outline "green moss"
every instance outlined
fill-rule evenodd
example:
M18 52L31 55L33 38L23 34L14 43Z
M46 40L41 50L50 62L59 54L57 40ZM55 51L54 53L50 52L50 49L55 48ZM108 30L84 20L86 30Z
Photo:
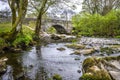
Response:
M53 80L62 80L62 78L59 74L55 74L53 77Z
M83 67L85 71L86 72L88 68L93 67L91 66L97 65L97 64L94 58L89 58L85 59L83 63Z
M11 44L15 46L20 45L24 45L28 46L28 45L32 40L32 36L31 35L27 35L19 34L16 39L16 40Z
M101 71L97 71L93 73L86 73L82 75L81 79L84 80L112 80L109 74L104 70L99 70Z

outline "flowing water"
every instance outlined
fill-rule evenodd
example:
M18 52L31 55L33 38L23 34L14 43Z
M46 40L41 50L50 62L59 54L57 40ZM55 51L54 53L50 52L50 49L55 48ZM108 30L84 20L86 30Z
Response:
M10 53L6 54L6 57L10 58L9 59L7 64L9 64L8 68L9 68L7 72L2 76L2 80L13 80L13 78L21 77L23 74L25 78L24 79L26 80L48 80L48 78L50 78L55 74L60 74L58 75L62 76L63 80L79 80L79 79L82 74L81 70L82 62L85 58L83 55L79 56L80 55L69 55L75 50L66 47L65 44L67 43L52 43L45 46L43 46L31 47L33 48L29 51L25 51L22 53ZM66 49L64 51L60 51L56 49L59 48L62 47ZM75 60L75 58L79 58L79 60ZM10 74L11 75L6 75L6 74ZM23 77L22 79L20 80L23 80Z
M65 45L70 43L52 43L45 46L39 46L35 47L35 46L31 48L31 49L27 51L23 51L22 53L10 53L2 54L1 56L5 55L9 59L7 63L8 64L7 71L0 79L3 80L38 80L49 80L53 75L58 74L62 77L63 80L79 80L82 74L82 63L86 57L90 56L92 55L85 56L83 55L72 55L70 54L74 52L74 49L67 48ZM103 46L103 47L107 45L107 46L112 44L113 46L113 42L115 44L119 44L120 42L119 40L114 39L110 39L92 38L81 38L81 41L79 43L87 45L85 46L88 47L99 47ZM102 56L97 54L101 52L99 52L97 51L96 53L91 56L100 56ZM56 49L58 48L61 48L61 47L66 49L62 51ZM115 53L118 55L120 55L120 53Z

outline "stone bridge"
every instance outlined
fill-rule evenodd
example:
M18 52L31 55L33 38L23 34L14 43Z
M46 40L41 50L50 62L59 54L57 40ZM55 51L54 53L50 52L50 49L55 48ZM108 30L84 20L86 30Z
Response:
M72 29L73 28L72 23L71 21L62 20L54 19L45 19L47 20L43 20L42 23L42 27L43 31L47 31L48 28L53 27L56 29L57 33L62 34L70 34ZM36 18L25 18L24 22L23 20L24 24L29 24L30 21L36 21ZM11 18L0 18L0 23L5 22L11 22Z
M43 31L46 31L48 28L53 27L56 29L57 33L62 34L70 34L73 27L72 26L72 22L71 21L61 20L52 19L48 19L43 21L42 22L42 27Z

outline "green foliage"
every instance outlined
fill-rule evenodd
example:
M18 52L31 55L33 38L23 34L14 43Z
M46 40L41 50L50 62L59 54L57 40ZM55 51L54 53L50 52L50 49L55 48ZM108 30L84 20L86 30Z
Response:
M32 36L31 35L27 35L19 34L16 39L13 43L14 46L19 45L26 45L27 46L32 40Z
M108 15L102 16L98 14L91 15L87 13L83 13L76 15L72 18L73 25L75 26L73 32L75 34L85 36L95 36L110 37L114 37L120 35L120 17L117 15L120 15L120 10L116 11L112 11L107 14Z
M13 46L22 45L20 46L24 45L22 46L28 46L30 42L31 44L32 40L32 37L34 33L34 31L28 28L24 25L23 26L23 32L18 34L17 38L16 39L12 44Z
M47 32L51 34L52 34L56 33L56 29L52 27L48 28Z
M0 23L0 34L4 32L9 32L12 28L11 23L6 22L4 23Z

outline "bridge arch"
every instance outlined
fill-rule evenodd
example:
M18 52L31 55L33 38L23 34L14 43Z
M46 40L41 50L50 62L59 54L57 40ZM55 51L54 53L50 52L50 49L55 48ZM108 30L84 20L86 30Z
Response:
M58 34L67 34L67 32L65 28L64 27L64 26L57 24L51 26L54 28L56 29L54 30L56 30Z

